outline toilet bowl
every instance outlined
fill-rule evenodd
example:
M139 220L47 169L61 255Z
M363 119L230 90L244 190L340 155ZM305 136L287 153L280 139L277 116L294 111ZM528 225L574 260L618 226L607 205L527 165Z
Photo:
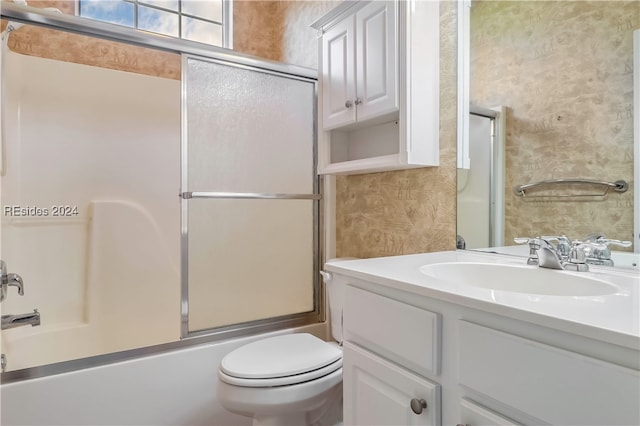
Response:
M232 352L223 359L218 374L218 397L223 407L232 412L253 418L253 425L286 425L335 424L341 417L342 379L342 352L338 345L325 342L310 334L303 333L278 336L260 340L246 345Z
M218 400L225 409L244 416L253 417L253 426L277 425L281 426L324 425L336 425L342 421L342 351L338 342L342 342L342 310L344 282L323 271L329 301L332 335L336 342L326 342L308 333L289 334L266 338L244 345L225 356L218 371Z

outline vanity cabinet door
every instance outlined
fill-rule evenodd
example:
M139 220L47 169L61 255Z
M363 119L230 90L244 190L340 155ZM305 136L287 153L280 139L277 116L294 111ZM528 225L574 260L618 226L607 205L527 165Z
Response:
M460 422L457 426L518 426L519 424L503 416L493 412L469 400L463 399L460 404Z
M640 400L640 373L636 370L624 367L608 362L466 321L459 321L459 335L458 378L461 386L539 420L539 423L558 425L640 425L640 412L637 405Z
M352 344L345 342L343 356L344 421L346 425L440 425L440 385L431 382Z

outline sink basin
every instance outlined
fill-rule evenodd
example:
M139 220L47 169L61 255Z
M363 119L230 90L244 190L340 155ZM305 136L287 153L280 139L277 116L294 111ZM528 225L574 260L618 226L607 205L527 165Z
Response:
M615 285L587 275L589 273L574 273L537 267L484 263L453 262L449 263L438 263L421 266L420 271L427 276L459 285L466 285L498 291L557 296L598 296L616 293L618 289Z

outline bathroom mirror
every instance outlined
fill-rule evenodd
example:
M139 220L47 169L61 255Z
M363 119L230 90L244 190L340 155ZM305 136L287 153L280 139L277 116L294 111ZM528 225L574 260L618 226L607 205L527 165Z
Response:
M640 2L593 2L477 1L460 5L460 98L460 108L459 134L470 136L459 142L458 173L458 243L469 249L488 248L495 251L512 251L514 237L530 237L540 235L566 235L572 239L580 239L593 232L603 232L611 239L634 240L638 252L637 193L634 183L638 181L637 152L637 120L633 119L638 97L634 97L634 81L638 91L638 73L634 78L634 30L640 29ZM553 179L582 178L611 182L625 180L630 186L624 194L610 191L604 196L601 186L591 185L553 187L541 197L517 196L515 186ZM526 247L518 246L515 252L527 254ZM483 147L479 147L478 136L485 140Z

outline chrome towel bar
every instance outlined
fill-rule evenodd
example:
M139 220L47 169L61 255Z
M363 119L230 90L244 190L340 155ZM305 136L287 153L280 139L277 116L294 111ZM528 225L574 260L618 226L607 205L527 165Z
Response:
M514 189L516 195L523 197L527 196L532 197L598 197L604 196L611 190L622 194L628 190L628 183L624 180L619 180L614 182L610 182L587 179L575 178L570 178L568 179L555 179L542 181L526 184L516 186ZM527 191L535 189L539 189L544 186L556 185L558 184L574 184L597 185L604 187L604 192L595 194L582 194L546 195L528 195Z

